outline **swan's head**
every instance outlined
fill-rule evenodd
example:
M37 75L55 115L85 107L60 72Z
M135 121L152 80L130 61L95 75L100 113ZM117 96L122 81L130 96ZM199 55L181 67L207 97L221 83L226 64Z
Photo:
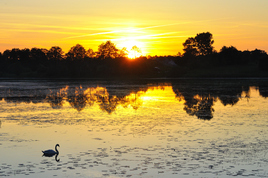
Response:
M55 147L58 147L56 146L60 147L59 143L58 145L57 143Z

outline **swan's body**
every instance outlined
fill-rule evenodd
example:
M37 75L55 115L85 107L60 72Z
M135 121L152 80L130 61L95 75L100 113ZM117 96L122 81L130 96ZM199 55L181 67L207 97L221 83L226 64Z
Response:
M46 156L52 156L60 154L59 153L59 151L57 149L58 145L60 148L60 146L61 145L57 144L55 146L55 150L57 151L55 151L51 149L43 151L42 151L45 157Z

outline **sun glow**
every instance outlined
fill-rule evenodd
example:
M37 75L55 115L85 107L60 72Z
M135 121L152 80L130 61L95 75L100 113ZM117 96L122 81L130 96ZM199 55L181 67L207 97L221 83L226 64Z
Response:
M133 38L127 38L129 39L124 39L120 44L121 47L125 47L128 52L128 58L133 59L134 59L143 55L142 50L142 49L144 46L145 45L141 42Z

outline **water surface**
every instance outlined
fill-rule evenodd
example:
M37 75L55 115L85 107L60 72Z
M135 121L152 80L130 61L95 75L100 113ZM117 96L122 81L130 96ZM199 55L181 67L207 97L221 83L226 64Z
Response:
M268 81L264 79L238 79L234 80L220 79L210 79L204 80L188 79L172 80L162 79L148 80L144 79L127 81L111 80L80 80L76 81L66 80L1 80L0 85L0 176L23 177L49 177L53 176L64 177L167 177L229 177L233 176L268 177L268 128ZM60 144L58 157L43 157L41 150L53 149L56 143Z

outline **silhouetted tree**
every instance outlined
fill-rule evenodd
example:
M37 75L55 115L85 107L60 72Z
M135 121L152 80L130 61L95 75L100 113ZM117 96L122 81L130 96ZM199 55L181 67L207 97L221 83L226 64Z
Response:
M93 50L94 49L90 49L90 47L86 52L86 56L90 58L94 58L96 54Z
M233 46L227 47L228 46L223 46L220 51L220 53L224 54L225 55L230 56L238 52L237 48Z
M127 51L126 47L124 47L120 50L119 51L119 57L126 57L128 55L128 51Z
M64 52L63 51L60 47L56 46L51 47L48 51L47 54L49 60L61 60L63 56Z
M118 51L120 51L116 48L115 44L110 41L105 42L107 43L103 43L100 45L99 46L97 54L97 57L101 59L110 58L114 58L118 57Z
M48 50L47 49L33 48L31 50L30 57L31 61L35 62L42 61L46 61L47 59L47 54Z
M240 52L242 51L239 51L233 46L228 47L224 46L223 46L220 51L219 55L222 61L221 62L221 63L230 65L231 64L238 64L240 60L239 61L240 56Z
M10 58L10 54L11 50L7 50L9 49L5 50L3 53L3 57L2 55L3 60L8 61Z
M141 55L142 51L141 53L140 47L139 49L136 45L134 46L133 46L131 50L134 54L134 58L136 58Z
M192 37L188 38L183 44L184 48L184 56L190 56L205 55L212 54L213 50L213 46L212 46L214 42L212 34L209 32L198 33L194 38Z
M79 59L78 60L84 59L84 58L86 55L86 51L84 47L82 45L78 44L74 46L73 46L66 55L68 56L66 57L70 59L71 60Z
M30 60L31 53L30 49L26 48L21 50L20 51L20 60L24 62L29 62Z
M207 55L212 54L213 50L213 46L212 46L214 42L212 34L208 32L204 33L200 33L196 35L195 39L197 48L198 48L199 55Z
M256 49L252 51L251 50L252 58L255 59L259 59L263 58L268 57L266 52L264 50Z
M10 53L10 60L15 61L20 60L20 49L16 48L13 48Z
M183 50L184 52L183 56L188 57L192 57L197 55L198 53L198 51L196 45L195 39L191 37L192 38L188 38L183 44L184 48Z

